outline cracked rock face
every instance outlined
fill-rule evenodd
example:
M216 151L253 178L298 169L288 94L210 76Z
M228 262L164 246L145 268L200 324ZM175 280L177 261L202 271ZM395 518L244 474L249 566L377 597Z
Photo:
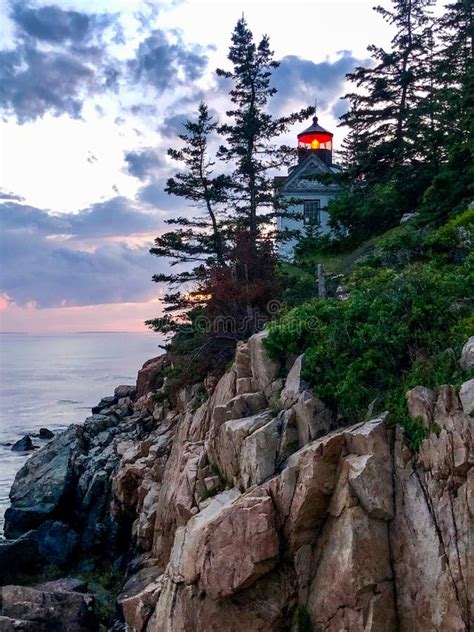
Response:
M98 415L67 458L59 459L65 473L72 467L75 495L83 489L81 507L85 507L88 494L94 508L101 489L110 515L118 526L129 525L127 580L118 601L128 632L301 632L300 620L319 632L459 632L473 630L472 568L473 450L472 383L466 382L459 392L447 385L435 392L419 386L406 395L409 413L437 432L424 440L417 455L409 451L401 430L388 427L386 415L341 428L323 402L300 378L304 357L300 356L283 384L278 366L266 357L262 333L237 346L235 363L197 406L192 388L180 393L175 411L154 400L153 391L160 384L159 369L166 360L154 359L140 372L137 397L127 416L113 426L108 415ZM45 504L44 521L51 515L45 489L23 489L19 482L15 489L17 510L37 511L36 497ZM34 471L27 470L27 480L39 480ZM63 489L58 486L56 507Z

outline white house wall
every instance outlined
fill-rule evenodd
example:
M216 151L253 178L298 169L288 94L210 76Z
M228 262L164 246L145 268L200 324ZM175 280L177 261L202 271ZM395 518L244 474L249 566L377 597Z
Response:
M302 200L302 204L292 205L286 210L290 213L297 215L303 216L304 204L304 200L320 200L320 224L319 226L321 234L326 234L330 232L330 228L328 223L329 215L325 210L330 200L336 195L337 191L331 192L325 190L316 190L309 192L293 191L295 192L287 191L282 195L283 199L297 198ZM288 230L295 231L304 232L305 227L303 219L295 219L288 217L278 219L278 228L282 231ZM296 238L288 241L280 243L278 249L281 256L290 258L297 242Z

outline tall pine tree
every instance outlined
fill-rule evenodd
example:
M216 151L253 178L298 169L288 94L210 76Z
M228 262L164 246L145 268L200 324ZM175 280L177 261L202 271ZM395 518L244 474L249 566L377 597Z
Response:
M185 124L185 133L178 135L184 145L179 149L168 149L168 155L182 165L183 169L167 181L166 192L185 199L193 208L199 209L199 214L194 216L183 216L166 220L167 224L173 226L173 230L157 237L150 251L154 255L167 258L172 267L178 266L182 269L178 272L154 275L153 281L167 283L171 291L166 294L162 300L165 305L165 317L153 320L148 323L158 330L166 333L178 329L182 324L182 319L172 319L170 312L181 312L194 308L205 300L198 288L206 281L212 266L226 266L226 231L228 227L225 216L229 177L223 174L215 175L214 170L215 163L209 155L209 140L217 126L205 104L201 102L199 106L197 121L188 120ZM178 288L186 286L185 293Z
M413 191L407 180L413 168L420 160L420 147L417 141L417 115L420 93L427 89L427 78L423 68L423 61L429 53L429 32L430 18L429 9L434 0L392 0L392 10L379 7L374 8L396 30L389 50L373 45L368 46L376 65L369 67L359 67L347 77L357 86L357 91L344 96L350 101L350 109L342 118L342 124L350 129L345 145L346 162L349 166L348 174L351 179L366 182L394 182L399 192L406 190L405 203L412 204L420 192L417 185Z
M231 71L217 70L218 75L231 81L232 86L229 95L233 107L226 112L226 120L218 126L209 115L208 108L202 103L197 121L187 121L186 133L179 136L184 145L180 150L169 150L169 155L180 162L184 169L168 181L166 191L186 200L202 212L197 216L172 218L169 222L175 229L157 238L151 253L169 259L172 265L185 265L180 272L155 275L154 281L167 283L170 291L164 296L165 316L148 322L155 330L166 333L181 330L183 324L193 321L198 311L208 319L209 338L230 340L230 351L238 339L250 336L270 314L267 306L277 295L275 274L276 264L273 241L275 217L285 213L285 206L275 189L273 177L275 170L295 160L295 150L277 143L276 139L289 129L293 123L304 120L315 111L311 106L287 117L273 117L268 111L269 102L277 90L271 86L271 73L279 64L274 60L267 35L257 44L243 17L235 26L228 57L233 67ZM209 156L209 138L216 133L223 139L214 159ZM222 317L232 323L232 332L223 332L213 325L222 323Z
M315 111L310 107L286 117L273 117L268 111L268 104L277 91L271 84L271 74L280 64L274 60L267 35L257 44L244 18L240 18L234 30L228 57L234 68L230 71L218 69L217 75L232 80L233 86L230 92L230 98L234 107L226 112L228 120L217 129L226 141L219 149L218 156L232 167L232 186L231 197L240 227L248 230L253 243L266 232L277 215L285 213L285 208L274 187L273 171L294 161L294 150L276 143L275 139L288 130L293 123L304 120Z
M435 73L436 82L437 120L442 139L441 154L443 162L439 171L424 196L422 214L427 221L442 221L472 199L474 192L474 28L472 0L460 0L447 5L445 12L438 21L437 28L440 39L440 49L437 55Z

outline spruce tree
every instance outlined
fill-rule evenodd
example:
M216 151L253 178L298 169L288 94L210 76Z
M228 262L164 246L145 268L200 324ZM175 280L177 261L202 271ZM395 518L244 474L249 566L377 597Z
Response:
M148 322L155 330L165 333L177 331L194 317L197 309L203 307L218 322L220 310L235 314L236 328L247 336L252 332L247 325L240 327L243 312L253 322L259 321L263 305L269 296L275 296L275 271L276 259L273 252L274 220L285 212L285 205L274 188L273 172L294 160L295 150L276 143L275 139L289 129L292 124L308 117L315 109L310 107L287 117L274 117L267 111L270 100L277 91L271 85L271 73L279 64L274 60L267 35L256 43L243 17L235 26L228 57L233 65L233 71L217 70L218 75L231 80L230 100L234 107L226 113L227 121L219 125L211 118L206 104L200 104L198 120L186 122L186 132L178 137L184 144L181 149L169 149L168 155L182 164L183 170L167 181L166 191L184 199L202 211L198 216L173 218L167 221L175 229L156 238L151 254L169 259L171 266L185 266L178 273L156 274L153 280L168 284L169 291L163 298L165 316ZM216 160L209 156L209 139L214 134L221 135L223 141L216 154L221 173L215 173ZM238 296L242 305L236 310L229 305L224 309L223 295ZM254 265L265 260L266 265Z
M342 118L342 124L350 129L345 146L345 160L350 165L348 177L366 183L395 181L400 191L407 189L406 202L413 201L419 193L418 184L412 192L407 182L412 167L420 161L420 147L417 141L417 121L420 94L426 89L426 75L423 69L423 61L428 53L430 18L429 9L434 0L392 0L392 10L379 7L374 8L396 31L389 50L373 45L367 47L375 61L375 66L359 67L347 78L357 86L357 92L351 92L344 97L350 100L350 109Z
M443 161L438 173L425 193L422 208L422 217L429 222L440 222L463 207L474 195L474 28L472 0L459 0L447 5L445 12L438 21L437 30L441 41L436 63L436 77L437 119L442 138L441 153Z
M183 312L203 302L204 298L199 293L199 285L205 282L212 266L226 266L226 235L227 223L224 217L227 199L226 192L229 187L229 177L223 174L215 175L214 170L215 163L209 155L209 139L216 129L217 125L210 114L206 104L200 103L198 110L198 116L195 121L189 120L184 124L186 132L178 136L184 145L179 149L168 149L168 156L182 164L183 170L168 179L165 191L171 194L184 199L194 208L200 209L198 215L167 219L166 223L173 226L173 230L157 237L150 251L154 255L167 258L172 266L181 266L181 272L154 275L153 281L167 283L171 290L162 299L165 306L166 317L148 322L156 329L165 333L176 330L182 325L182 319L175 320L169 316L169 312ZM184 285L187 291L173 291Z
M286 117L273 117L268 111L268 104L277 91L271 84L271 73L280 65L273 57L268 36L264 36L257 45L244 18L240 18L234 30L228 57L234 68L230 71L218 69L217 75L232 80L233 86L230 92L230 99L234 107L226 112L228 120L217 129L226 141L219 149L218 157L232 166L232 184L231 197L240 227L247 228L254 243L263 234L268 234L268 228L277 216L285 213L285 208L274 187L273 171L294 161L295 152L291 148L276 144L275 139L289 129L293 123L307 119L315 110L310 107Z

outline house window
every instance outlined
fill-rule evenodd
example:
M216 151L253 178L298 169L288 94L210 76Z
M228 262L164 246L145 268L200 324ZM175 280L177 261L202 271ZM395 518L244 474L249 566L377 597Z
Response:
M320 225L320 200L309 200L304 202L304 224L313 224Z

